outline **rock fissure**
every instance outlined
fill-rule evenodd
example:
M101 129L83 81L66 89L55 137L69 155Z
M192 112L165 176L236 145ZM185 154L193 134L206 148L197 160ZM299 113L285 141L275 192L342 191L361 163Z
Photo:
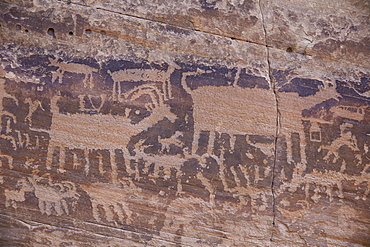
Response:
M368 54L364 40L368 32L360 13L338 11L338 3L348 7L348 1L341 0L333 5L329 0L313 6L301 0L299 4L281 0L221 1L163 1L148 2L109 0L99 1L63 0L13 1L1 4L0 25L0 117L1 130L0 137L0 222L0 242L7 246L230 246L326 246L334 244L344 246L368 246L370 170L368 162L370 155L370 77L364 57ZM296 52L311 54L303 57Z
M271 89L275 99L276 113L276 125L274 144L274 156L272 172L271 190L272 196L272 204L273 218L272 223L273 227L275 227L276 223L276 202L275 181L276 173L277 151L278 139L280 128L280 115L278 97L275 84L273 78L271 71L270 57L270 53L269 48L267 41L267 33L265 25L264 16L262 9L261 2L261 0L259 0L259 6L261 14L263 32L264 32L266 51L266 59L268 67L268 74L270 86ZM270 241L273 241L274 232L274 228L271 235Z
M141 17L141 16L134 15L117 11L114 11L110 9L99 7L95 7L85 4L78 3L69 1L61 0L63 2L70 4L78 5L78 6L90 8L94 8L98 10L107 12L119 15L135 18L140 20L153 22L163 24L169 25L186 30L194 31L221 37L228 38L235 40L249 43L264 46L264 44L250 40L237 37L213 32L209 32L202 30L198 28L188 28L170 23L165 22L153 19Z
M141 16L129 14L130 13L124 13L105 8L100 7L96 7L85 4L78 3L69 1L61 0L61 2L65 2L64 3L77 5L82 7L91 8L102 11L123 16L139 19L140 20L169 25L186 30L194 31L206 34L208 34L216 36L225 38L229 38L232 40L240 41L263 46L267 46L265 38L265 44L250 40L239 37L218 33L206 31L202 30L198 28L188 28L170 23L149 18L145 18ZM293 53L303 55L309 55L311 54L306 54L293 51L290 53ZM263 34L266 36L266 33Z

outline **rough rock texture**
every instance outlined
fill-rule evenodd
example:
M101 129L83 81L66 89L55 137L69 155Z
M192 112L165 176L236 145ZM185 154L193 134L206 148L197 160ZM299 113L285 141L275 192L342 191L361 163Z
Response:
M370 3L366 0L308 1L266 0L172 1L4 0L0 7L0 246L370 246Z

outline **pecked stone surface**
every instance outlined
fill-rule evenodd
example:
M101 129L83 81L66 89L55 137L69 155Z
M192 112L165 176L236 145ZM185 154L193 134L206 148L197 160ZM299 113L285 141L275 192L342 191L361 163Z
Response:
M282 246L286 245L286 237L290 238L289 234L280 234L292 231L298 232L303 241L302 246L367 246L369 242L368 236L369 228L369 204L368 200L369 186L369 117L369 71L358 66L344 67L339 63L324 67L313 64L311 58L274 49L270 51L272 57L279 56L280 60L271 59L272 78L275 82L276 88L280 124L277 149L275 177L274 181L276 190L276 225L274 237ZM285 61L281 62L283 56Z
M0 3L0 123L0 241L3 246L367 246L369 242L370 143L369 31L367 2L351 1L293 4L287 1L220 1L156 2L146 3L138 1L7 1Z
M261 0L261 9L264 19L264 25L266 32L266 45L291 52L315 57L318 60L324 60L330 63L338 61L343 61L351 65L369 67L370 27L369 19L370 7L369 1L365 0L357 0L349 1L345 0L331 1L301 1Z
M189 30L196 30L237 39L246 40L255 43L264 43L264 33L259 1L255 0L232 1L226 0L216 1L200 0L202 1L188 0L179 2L177 1L121 1L117 0L105 1L75 0L71 1L67 0L59 0L58 2L78 7L82 7L87 10L97 10L103 13L111 13L122 14L136 18L153 21L164 24L162 28L175 33L183 28ZM53 4L53 1L47 0L29 1L31 0L21 1L6 0L8 2L29 7L37 6L38 7L46 7L45 3ZM105 26L109 26L112 22L102 20Z

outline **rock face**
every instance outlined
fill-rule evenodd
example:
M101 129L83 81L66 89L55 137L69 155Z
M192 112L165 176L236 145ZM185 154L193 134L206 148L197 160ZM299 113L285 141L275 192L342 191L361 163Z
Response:
M345 0L316 2L275 0L151 1L7 0L0 3L0 213L0 246L370 246L370 235L370 6L367 0Z

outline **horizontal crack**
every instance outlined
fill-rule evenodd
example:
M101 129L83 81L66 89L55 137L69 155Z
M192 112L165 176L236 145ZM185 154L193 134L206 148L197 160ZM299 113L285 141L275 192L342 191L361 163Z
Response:
M266 37L265 38L265 43L261 43L254 41L235 36L213 32L202 30L198 28L193 28L195 29L188 28L181 26L176 25L162 21L157 20L131 14L122 12L100 7L96 7L85 4L84 4L73 2L69 0L60 0L58 1L63 2L67 4L72 4L84 7L90 8L107 12L115 14L129 17L138 19L140 20L149 21L157 23L169 25L173 26L177 28L181 28L185 30L191 31L195 31L220 37L229 38L233 40L250 43L253 44L265 46L269 48L273 48L281 50L285 50L283 49L270 46L266 43ZM305 56L312 56L311 54L293 51L288 52L294 54L299 54ZM261 24L264 26L264 23ZM265 35L266 36L266 32Z
M79 221L75 219L73 226L64 226L52 224L49 221L48 223L40 222L30 219L25 220L21 219L23 215L11 215L0 213L0 218L3 222L7 221L5 220L12 221L13 225L15 222L26 228L30 231L41 231L45 229L49 230L72 231L76 234L88 234L96 236L102 238L113 238L118 240L128 240L134 242L141 242L132 238L128 238L124 236L110 235L104 232L97 232L96 230L92 231L89 227L98 228L102 228L109 229L122 232L128 234L142 234L141 232L124 229L116 226L112 226L104 224L95 223L90 221ZM151 234L151 237L156 240L161 242L173 244L177 244L177 242L169 240L155 234ZM14 232L17 226L13 226L12 228L6 228ZM175 236L176 234L169 232L165 233Z
M154 22L162 24L170 25L175 27L185 29L183 30L195 31L216 36L222 37L249 43L254 44L265 46L267 45L265 44L246 39L235 36L234 36L212 32L202 30L198 28L194 28L194 29L184 27L161 21L142 17L140 16L130 14L112 10L110 9L100 7L96 7L84 4L72 2L68 0L58 0L67 4L72 4L84 7L91 8L119 15L135 18L141 20Z

